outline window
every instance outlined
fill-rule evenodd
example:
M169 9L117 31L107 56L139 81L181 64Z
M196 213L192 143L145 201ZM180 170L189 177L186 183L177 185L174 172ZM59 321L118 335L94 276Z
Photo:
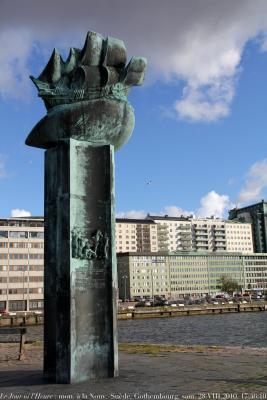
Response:
M7 238L8 236L8 231L0 231L0 237Z
M26 231L10 231L9 233L9 237L14 238L28 238L28 232Z
M43 288L29 288L29 293L32 294L39 294L43 293Z
M8 289L8 293L11 294L27 294L27 288L24 289L20 288L16 288L12 289Z
M28 269L27 265L10 265L9 268L10 271L27 271Z
M44 248L44 243L43 242L37 243L39 242L35 243L29 243L29 247L32 248Z
M29 282L43 282L44 279L43 276L30 276L29 278Z
M29 254L29 258L30 260L35 259L42 259L44 258L44 254L42 253L38 253L36 254Z
M10 244L9 242L9 247L12 248L26 248L28 247L28 243L20 242L11 242Z
M44 238L44 232L29 232L30 239L31 238Z
M16 311L20 310L21 311L25 311L26 309L26 301L9 301L9 310L12 311Z
M10 259L15 260L28 259L28 254L11 254L9 255Z
M28 278L26 275L23 279L23 277L19 277L15 276L16 277L9 277L9 283L23 283L23 281L26 282L28 282Z
M30 310L40 309L44 309L43 308L44 303L43 300L30 300L29 305Z
M30 271L42 271L44 270L44 266L42 265L30 265L29 268Z

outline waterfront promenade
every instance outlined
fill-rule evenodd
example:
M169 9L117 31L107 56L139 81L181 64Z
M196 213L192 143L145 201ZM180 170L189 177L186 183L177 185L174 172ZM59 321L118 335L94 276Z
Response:
M49 384L42 379L42 342L27 345L25 359L17 362L18 344L0 344L0 399L93 399L176 399L197 400L212 399L216 400L251 399L267 399L267 348L218 347L214 346L190 346L132 345L120 345L120 355L119 360L120 374L118 378L73 385L65 385Z
M203 315L230 314L253 312L262 312L267 311L267 301L263 302L251 302L244 304L212 304L194 305L179 307L180 306L174 307L167 306L161 307L148 307L136 308L126 303L125 307L120 307L117 314L118 320L156 318L190 316ZM34 325L43 324L44 321L43 312L19 312L0 316L0 327L27 325Z

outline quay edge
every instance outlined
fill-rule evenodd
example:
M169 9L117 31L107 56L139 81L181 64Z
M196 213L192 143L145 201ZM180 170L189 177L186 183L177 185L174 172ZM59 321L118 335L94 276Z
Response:
M189 306L179 307L154 307L156 308L146 307L137 309L130 309L120 310L117 315L118 320L153 318L176 317L183 316L206 315L213 315L230 313L253 312L262 312L267 311L267 302L262 303L233 304L200 306L196 307ZM27 313L20 313L20 315L10 315L0 316L0 328L16 326L21 326L42 325L44 320L43 314Z

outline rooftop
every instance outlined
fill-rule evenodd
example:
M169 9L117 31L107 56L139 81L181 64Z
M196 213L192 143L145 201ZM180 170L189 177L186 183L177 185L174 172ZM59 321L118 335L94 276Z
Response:
M138 219L122 218L116 218L116 222L119 223L126 223L143 224L154 224L156 223L152 220L142 219Z
M176 251L171 252L127 252L117 253L117 258L124 257L135 256L139 257L146 256L156 257L161 256L171 256L169 257L178 256L197 256L201 257L202 256L219 257L223 256L232 257L253 257L251 258L258 257L267 257L267 253L252 253L230 252L226 252L193 251Z
M263 198L260 202L253 204L242 207L236 207L228 211L231 212L245 210L250 209L248 208L252 208L263 205L267 205L267 203Z

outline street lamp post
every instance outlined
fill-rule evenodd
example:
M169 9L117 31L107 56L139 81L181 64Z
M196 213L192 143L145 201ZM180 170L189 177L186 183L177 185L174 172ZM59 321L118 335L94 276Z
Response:
M123 275L122 278L123 280L124 278L124 303L126 300L126 281L128 278L128 276L127 275Z
M151 269L151 296L153 301L154 299L154 287L153 284L154 286L153 278L154 280L153 269Z

